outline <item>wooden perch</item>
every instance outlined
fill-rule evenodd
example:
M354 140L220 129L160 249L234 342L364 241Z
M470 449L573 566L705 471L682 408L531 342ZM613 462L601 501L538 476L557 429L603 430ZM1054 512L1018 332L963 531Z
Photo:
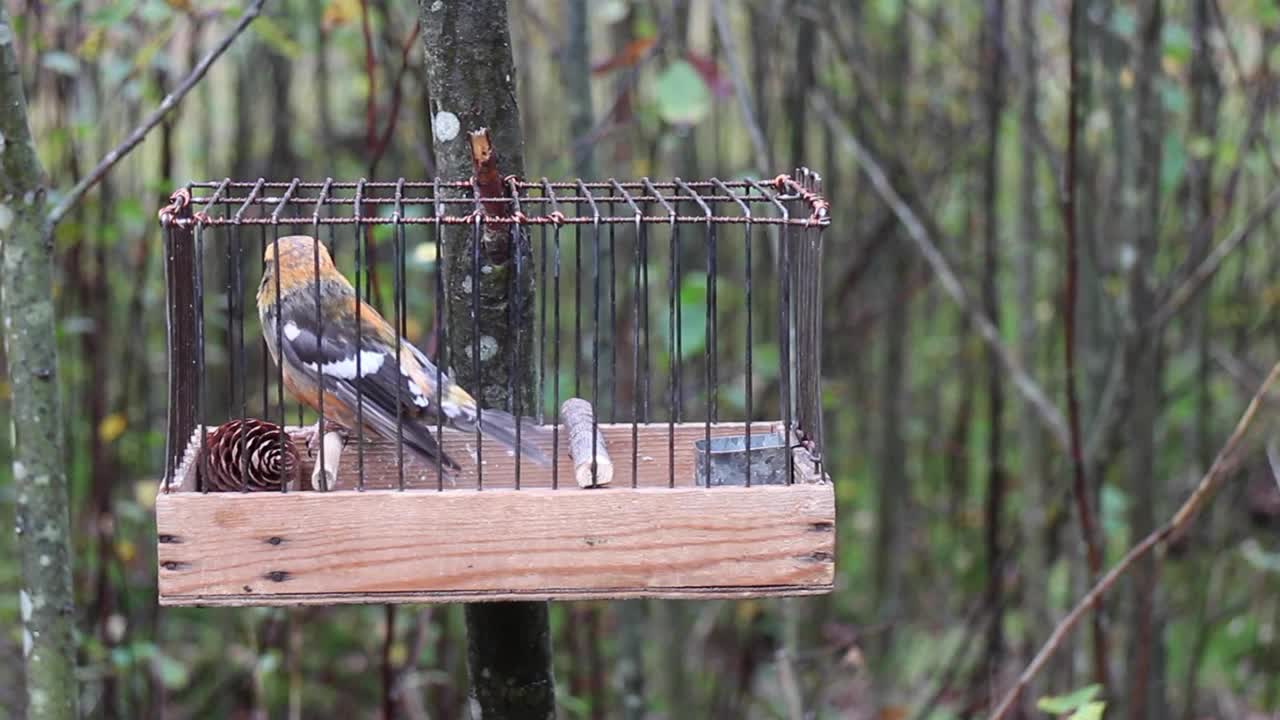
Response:
M337 479L343 448L345 443L341 432L330 431L325 433L319 445L319 453L311 477L311 483L312 489L320 491L329 491L337 489Z
M605 486L611 483L614 471L613 464L608 452L604 438L599 429L594 423L594 412L591 404L581 398L570 398L563 403L560 410L560 419L566 430L570 455L573 461L575 478L579 487L584 488Z

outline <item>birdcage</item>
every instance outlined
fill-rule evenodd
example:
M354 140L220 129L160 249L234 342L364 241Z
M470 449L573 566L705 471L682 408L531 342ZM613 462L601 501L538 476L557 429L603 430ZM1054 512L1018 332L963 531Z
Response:
M614 598L723 598L824 593L833 587L835 540L835 492L825 469L820 379L822 238L829 221L817 174L804 169L769 180L503 181L501 191L485 198L476 182L217 181L188 183L160 213L166 247L169 395L166 466L156 502L160 603L170 605L252 605ZM452 428L436 396L427 400L437 411L420 419L457 469L405 452L404 407L396 396L395 433L339 425L322 407L300 404L268 349L254 295L272 248L298 234L317 238L358 295L433 363L429 386L440 394L444 376L453 377L485 409L506 411L539 429L546 466L478 431ZM472 280L500 271L512 292L497 319ZM467 387L467 378L484 378L484 363L500 363L508 387ZM496 236L508 243L501 269L482 248ZM319 250L306 272L320 273ZM530 375L535 387L509 387ZM465 244L441 243L451 233Z

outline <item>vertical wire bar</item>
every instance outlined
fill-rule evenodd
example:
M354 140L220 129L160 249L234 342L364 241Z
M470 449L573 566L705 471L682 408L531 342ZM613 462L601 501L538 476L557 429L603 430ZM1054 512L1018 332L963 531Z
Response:
M642 421L646 423L650 422L650 384L651 374L650 363L651 343L649 313L649 284L648 239L647 227L642 222L639 243L641 255L640 269L641 273L641 305L642 313L639 319L643 330L644 350L642 357L643 364L642 377Z
M241 376L240 420L243 426L248 416L247 356L243 315L244 310L243 265L241 256L237 261L237 275L240 279L240 285L237 289L238 340L235 353L238 357ZM242 254L241 225L245 214L254 202L264 185L264 180L260 178L234 215L232 231L236 240L237 252ZM245 450L246 435L242 432L238 438L238 447L240 462L240 492L248 492L248 459ZM263 357L264 407L265 403L267 377L269 372L264 336L260 341L264 345ZM228 178L223 184L224 188L231 183ZM258 260L262 261L261 253Z
M295 177L279 201L271 216L274 249L273 253L277 263L277 270L275 274L277 311L276 324L276 345L283 359L283 319L280 312L280 286L279 221L280 215L289 202L300 181ZM291 442L286 429L287 422L284 392L283 362L277 362L277 398L281 429L280 440L280 452L282 458L286 456L285 444ZM280 468L280 493L288 493L288 483L285 474L285 465L282 460Z
M472 182L472 191L475 204L473 215L474 219L471 242L472 260L471 288L472 301L471 305L472 365L475 389L474 395L476 400L476 426L475 430L476 450L476 491L483 490L483 447L482 416L485 390L482 372L480 352L481 348L480 306L481 286L481 245L483 238L484 209L481 198L482 192L473 177Z
M515 390L511 378L522 376L523 344L523 287L521 283L524 257L524 243L525 231L522 224L523 213L521 207L519 181L514 177L510 177L508 187L513 206L515 222L510 229L510 236L514 251L515 274L507 296L512 298L513 311L509 316L509 325L514 325L516 338L515 346L517 350L512 358L513 370L509 377L508 396L511 406L511 411L516 420L515 425L516 442L515 453L514 486L516 490L521 489L522 441L524 390Z
M707 273L706 280L707 300L705 304L706 324L704 342L704 370L706 387L706 415L704 421L704 439L707 449L704 455L704 474L709 488L711 476L711 425L715 416L715 403L716 391L713 367L715 361L714 312L715 256L715 229L712 220L712 210L702 197L686 183L676 177L675 181L681 190L690 195L703 211L706 218L704 241L707 254ZM749 446L746 455L751 455Z
M609 269L610 281L609 294L610 316L609 330L610 336L610 423L617 423L617 395L618 389L617 360L617 350L618 346L617 337L617 260L616 223L610 222L608 226L609 232ZM613 218L614 210L614 203L612 199L608 203L609 216Z
M781 367L783 398L784 427L786 432L786 443L789 448L793 438L793 408L792 337L791 319L792 309L791 253L792 235L790 222L782 226L781 258L782 268L782 288L780 308L782 325ZM787 485L794 483L794 464L788 450L787 473Z
M399 178L395 188L393 217L394 251L393 307L396 335L394 352L396 358L397 378L395 383L396 391L396 437L398 489L403 492L405 488L403 433L404 411L403 393L406 385L402 362L402 347L405 342L405 328L404 241L404 227L402 223L404 178Z
M779 385L782 398L782 413L784 417L784 444L788 449L786 485L794 483L794 464L791 460L790 449L792 437L790 397L790 364L789 353L790 339L789 316L789 265L790 215L788 209L776 194L754 179L750 184L774 205L782 219L780 250L782 273L779 279L779 303L780 325L779 350L781 373Z
M547 341L547 231L545 223L539 227L539 261L540 265L538 283L539 323L538 353L539 357L537 408L540 422L544 417L546 400L545 388Z
M362 177L357 184L353 210L355 223L354 272L356 343L355 353L356 367L356 377L363 377L362 361L363 335L363 301L361 297L361 282L363 267L364 234L367 230L363 216L363 204L366 180ZM357 416L357 466L358 470L357 489L362 492L365 488L365 454L363 390L356 384Z
M200 425L201 445L197 455L200 459L198 481L201 492L208 493L209 487L207 448L208 425L205 415L207 407L204 306L203 269L204 257L203 225L197 222L194 233L195 247L195 256L193 264L193 278L197 355L197 375L199 379L199 389L196 395L196 417Z
M324 331L324 319L322 309L322 303L320 269L320 218L321 210L326 204L333 182L331 177L327 177L316 204L313 216L313 229L315 240L313 244L313 284L316 318L316 335L315 350L317 358L321 357L321 347ZM325 453L323 452L325 432L325 389L322 375L317 371L316 381L321 390L317 393L318 409L317 430L316 441L321 449L318 456L319 478L323 486L320 490L325 491L329 490ZM334 231L330 224L330 233Z
M640 246L644 231L643 214L632 196L615 179L611 179L610 183L617 193L621 194L634 213L635 235L635 252L636 260L634 268L635 280L632 293L633 316L633 350L632 387L633 391L632 414L632 473L631 484L632 488L638 487L638 426L640 415L639 380L640 358L639 337L639 314Z
M823 336L822 327L823 309L822 256L824 244L825 227L818 226L816 246L818 274L814 281L817 283L814 325L815 341L815 392L817 396L815 404L818 430L815 447L815 473L820 479L826 471L825 444L825 424L823 408L822 378L821 367L823 356ZM820 185L817 189L821 191Z
M561 238L562 218L554 192L548 180L544 177L542 181L543 191L551 209L550 216L554 219L553 240L554 245L552 302L553 306L552 332L553 414L552 437L553 441L552 464L552 489L558 489L559 432L560 382L561 327L560 294Z
M670 225L670 241L671 271L669 281L669 326L670 344L668 381L671 409L668 416L668 487L675 487L675 424L680 421L681 391L680 377L681 373L681 313L678 291L680 273L679 250L679 235L676 210L650 181L647 177L642 182L645 190L654 196L667 213Z
M444 414L442 410L443 376L447 361L446 355L449 341L446 322L443 265L444 261L441 226L444 210L440 197L439 178L433 180L432 191L432 199L435 223L431 226L436 251L434 272L435 282L436 352L436 376L434 382L437 443L441 450L436 456L437 490L443 492L444 471L443 467L444 447L443 422Z
M745 287L746 322L745 354L746 362L745 396L746 416L745 428L746 466L746 486L750 487L752 483L752 439L752 351L752 248L752 217L749 203L718 179L713 178L712 183L722 193L732 198L738 205L746 221L744 225Z
M582 181L578 179L577 183L581 195L585 197L590 206L593 220L593 254L592 273L593 295L592 309L593 313L592 324L592 373L591 377L592 417L591 435L592 439L591 472L592 488L598 485L598 446L599 368L601 323L600 232L600 213L594 197Z
M574 239L575 256L574 289L574 348L573 352L574 362L574 396L581 397L582 323L582 304L581 299L582 281L582 254L581 250L582 236L582 224L574 224L575 241ZM574 200L574 217L582 217L581 200Z

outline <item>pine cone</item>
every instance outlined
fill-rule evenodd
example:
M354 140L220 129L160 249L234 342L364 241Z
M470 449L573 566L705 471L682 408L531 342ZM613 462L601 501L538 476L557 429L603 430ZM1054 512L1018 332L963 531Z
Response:
M207 435L206 465L209 477L207 484L208 491L280 491L282 478L291 485L297 479L300 467L300 460L295 444L280 425L256 419L230 420Z

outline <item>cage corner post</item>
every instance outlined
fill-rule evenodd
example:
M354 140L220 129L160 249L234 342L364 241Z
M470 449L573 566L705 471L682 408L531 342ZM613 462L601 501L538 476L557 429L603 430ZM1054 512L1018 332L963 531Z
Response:
M471 132L488 128L502 176L523 173L523 145L515 94L513 61L505 0L447 1L419 0L421 33L425 51L432 116L429 121L441 180L462 182L472 177ZM495 223L493 230L510 233L507 243L497 242L492 231L484 235L484 262L490 269L469 282L474 254L472 227L466 224L442 227L442 256L445 270L449 356L457 359L454 378L463 386L473 388L482 406L501 407L515 400L508 393L518 394L524 408L532 408L535 380L531 362L511 363L521 352L526 359L532 356L532 272L509 282L516 266L514 253L530 252L526 244L513 242L515 230ZM468 657L473 717L484 720L515 718L554 718L556 710L547 602L504 602L466 605ZM521 317L512 319L506 305L512 293L520 296ZM485 338L488 352L474 353L478 331ZM526 332L514 333L522 325Z

